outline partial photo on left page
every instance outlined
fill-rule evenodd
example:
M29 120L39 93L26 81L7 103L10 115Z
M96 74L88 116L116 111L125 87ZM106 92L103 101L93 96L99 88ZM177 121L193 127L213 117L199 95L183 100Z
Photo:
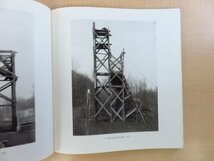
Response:
M52 106L51 102L52 98L51 83L51 35L50 10L46 7L36 2L30 1L22 1L18 2L4 1L0 5L0 78L0 160L16 160L20 161L31 160L39 160L52 153L53 145L52 134Z
M0 148L9 147L22 144L35 142L35 117L34 78L33 54L34 54L33 16L33 14L16 11L0 9L0 19L1 23L0 32L1 37L0 38Z

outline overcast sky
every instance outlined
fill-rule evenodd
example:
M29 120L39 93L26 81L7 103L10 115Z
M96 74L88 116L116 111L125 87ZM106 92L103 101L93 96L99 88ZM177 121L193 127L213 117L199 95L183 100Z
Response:
M33 44L33 17L31 14L13 11L5 10L0 9L0 50L14 50L18 52L15 58L16 64L16 75L18 76L17 85L17 97L27 98L31 97L34 93L34 88L33 61L33 51L34 53Z
M72 33L71 37L72 63L73 68L78 72L85 74L92 78L93 70L93 48L92 25L93 21L96 23L96 29L100 29L107 26L111 31L110 43L112 44L111 49L112 54L116 57L120 56L123 47L126 53L124 62L125 66L125 73L126 77L130 78L137 80L142 80L145 78L154 84L157 85L157 77L155 43L155 39L156 25L154 21L143 21L139 22L135 21L114 21L86 20L72 20L71 25L71 29Z

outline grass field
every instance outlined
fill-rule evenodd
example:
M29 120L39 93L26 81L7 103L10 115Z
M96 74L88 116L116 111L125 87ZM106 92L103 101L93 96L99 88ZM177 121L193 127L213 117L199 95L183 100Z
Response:
M130 132L149 131L157 131L158 129L158 123L157 118L156 116L152 116L153 113L149 114L151 116L146 117L146 123L139 119L137 122L134 118L125 119L127 120L124 122L118 119L114 120L112 124L110 120L100 121L96 121L93 117L93 110L91 110L90 113L88 128L88 135L104 134L119 133ZM73 125L74 135L87 135L87 129L86 110L86 104L85 106L81 106L74 108L73 107L75 115L73 115Z
M29 124L25 124L21 125L21 130L18 132L6 132L0 133L0 144L0 148L6 147L17 146L15 145L20 145L28 143L31 143L35 141L35 124L33 123ZM3 143L4 141L4 145L2 144L1 143Z

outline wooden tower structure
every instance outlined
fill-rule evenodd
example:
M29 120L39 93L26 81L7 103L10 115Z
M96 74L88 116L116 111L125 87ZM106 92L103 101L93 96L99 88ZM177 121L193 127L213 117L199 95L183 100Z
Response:
M0 79L1 83L0 88L0 96L1 100L0 104L0 108L3 107L11 108L12 114L12 119L11 117L12 122L11 131L16 131L17 129L17 121L16 102L16 85L17 77L15 71L15 56L16 52L12 50L6 50L8 51L0 50Z
M110 30L104 27L100 29L96 29L94 21L93 24L93 45L94 67L94 74L93 72L94 80L94 105L95 109L94 116L96 120L103 117L109 119L112 123L115 119L119 119L124 121L130 116L134 114L137 115L140 113L140 115L143 119L142 105L139 105L139 103L135 103L135 99L133 99L130 89L124 74L124 58L125 52L123 49L119 57L114 57L111 51L110 36L111 38Z

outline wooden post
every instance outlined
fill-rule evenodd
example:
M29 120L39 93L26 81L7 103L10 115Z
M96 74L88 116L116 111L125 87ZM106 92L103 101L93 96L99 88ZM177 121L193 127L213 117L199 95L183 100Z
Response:
M17 124L18 126L17 119L17 115L16 100L16 82L15 67L15 53L12 53L11 56L11 62L12 62L11 66L11 70L13 74L14 74L12 80L13 78L12 82L13 80L11 88L11 97L13 102L12 103L12 131L16 131L17 129Z
M86 113L86 134L89 135L89 123L90 109L90 89L88 89L87 92L87 100Z

